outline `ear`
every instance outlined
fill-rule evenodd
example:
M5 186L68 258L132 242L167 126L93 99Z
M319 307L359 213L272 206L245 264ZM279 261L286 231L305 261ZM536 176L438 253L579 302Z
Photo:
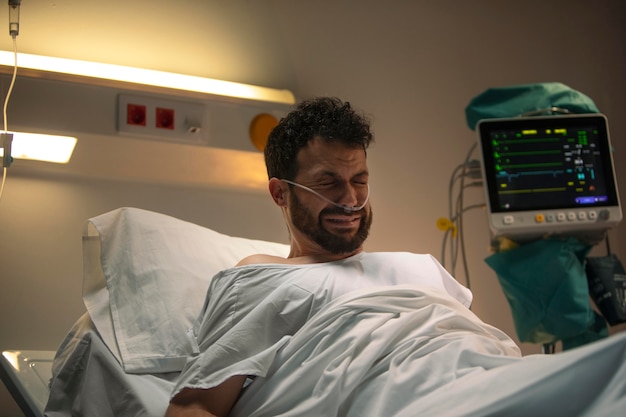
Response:
M286 193L288 192L288 184L282 181L275 177L274 177L269 180L269 191L274 201L278 206L283 207L287 207L287 197Z

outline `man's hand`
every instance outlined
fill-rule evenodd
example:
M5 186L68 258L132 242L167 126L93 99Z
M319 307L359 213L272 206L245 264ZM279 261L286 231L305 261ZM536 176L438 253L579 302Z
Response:
M238 397L241 391L246 378L243 374L232 377L215 387L208 389L184 389L172 399L166 413L165 417L226 417L232 408Z

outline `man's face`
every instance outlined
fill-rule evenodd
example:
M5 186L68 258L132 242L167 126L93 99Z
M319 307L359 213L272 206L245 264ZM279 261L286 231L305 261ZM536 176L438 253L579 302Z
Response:
M365 151L361 148L353 148L337 143L330 144L319 139L315 139L298 153L299 172L294 181L310 188L336 203L350 207L360 206L366 201L368 193L368 172ZM293 186L289 196L289 214L294 229L293 233L316 244L324 250L334 254L347 254L355 252L360 249L368 235L372 220L372 212L369 203L359 211L347 213L342 209L327 202L310 192Z

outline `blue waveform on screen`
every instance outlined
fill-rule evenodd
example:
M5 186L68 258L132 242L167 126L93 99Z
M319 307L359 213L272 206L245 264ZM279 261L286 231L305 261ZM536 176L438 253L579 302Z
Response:
M498 177L507 177L507 180L509 180L523 176L547 175L551 175L554 179L559 175L565 174L567 172L564 170L545 170L543 171L530 171L514 173L509 174L507 171L501 171L498 173Z

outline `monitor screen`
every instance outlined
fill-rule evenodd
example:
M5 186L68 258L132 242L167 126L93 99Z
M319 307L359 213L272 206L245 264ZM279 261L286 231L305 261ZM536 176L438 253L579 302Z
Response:
M557 233L571 231L609 228L621 220L621 213L613 166L612 153L606 118L600 114L572 115L482 120L477 127L481 152L483 176L492 230L498 235Z

